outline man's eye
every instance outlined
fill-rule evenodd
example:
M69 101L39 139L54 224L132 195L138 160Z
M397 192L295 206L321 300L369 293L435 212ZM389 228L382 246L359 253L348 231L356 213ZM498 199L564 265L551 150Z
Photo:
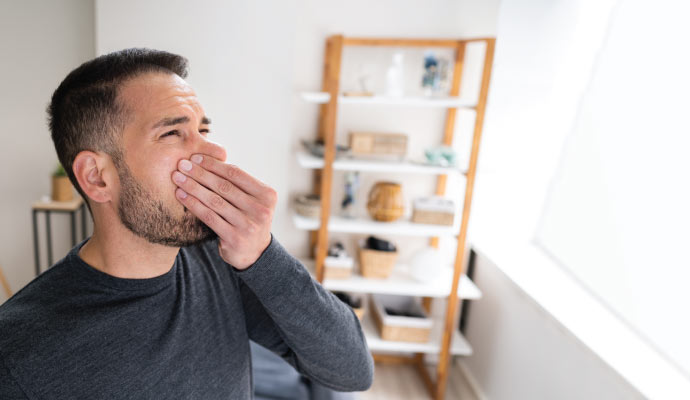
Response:
M208 129L202 129L198 131L201 132L199 133L206 135L211 131Z
M179 131L178 130L175 130L167 132L162 135L161 134L161 138L174 135L179 135Z

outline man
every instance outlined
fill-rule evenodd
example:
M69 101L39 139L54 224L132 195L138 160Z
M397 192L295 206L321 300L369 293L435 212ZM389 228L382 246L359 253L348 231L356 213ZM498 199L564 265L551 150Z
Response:
M273 351L310 379L339 391L365 390L371 385L374 365L359 322L353 310L311 278L304 266L281 246L270 230L277 192L236 166L225 163L226 151L209 140L210 122L191 87L186 83L187 59L165 52L146 49L129 49L98 57L73 70L54 92L48 111L50 127L57 154L75 187L84 198L94 219L94 234L74 247L68 254L0 307L0 399L248 399L253 398L249 339Z

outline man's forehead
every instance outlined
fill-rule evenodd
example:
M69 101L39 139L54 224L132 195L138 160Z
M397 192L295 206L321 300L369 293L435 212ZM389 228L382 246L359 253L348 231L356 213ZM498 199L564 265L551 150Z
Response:
M122 85L119 95L122 101L139 116L148 119L168 116L163 114L175 111L180 108L187 108L194 113L203 114L203 110L193 89L180 77L175 74L159 73L145 73L129 80Z

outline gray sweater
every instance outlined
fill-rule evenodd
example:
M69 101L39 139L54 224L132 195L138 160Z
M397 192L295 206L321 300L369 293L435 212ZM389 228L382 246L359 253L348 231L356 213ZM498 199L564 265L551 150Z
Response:
M28 284L0 307L0 399L252 399L253 395L249 338L278 354L298 371L316 382L339 391L360 391L369 388L373 380L374 364L359 322L353 310L311 277L305 267L284 248L271 233L271 243L255 263L246 270L237 270L219 256L216 239L180 250L170 271L160 276L147 279L122 279L102 272L88 265L77 255L85 239L53 266Z

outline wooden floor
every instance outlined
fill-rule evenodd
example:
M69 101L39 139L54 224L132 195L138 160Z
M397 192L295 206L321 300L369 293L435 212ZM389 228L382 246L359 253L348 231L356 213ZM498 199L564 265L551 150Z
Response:
M380 363L376 363L375 368L374 382L370 390L358 393L357 400L365 400L430 399L428 392L425 388L421 378L412 365L397 365ZM459 367L455 362L451 362L452 367L449 376L448 385L446 389L446 400L477 400L477 398L464 377Z

